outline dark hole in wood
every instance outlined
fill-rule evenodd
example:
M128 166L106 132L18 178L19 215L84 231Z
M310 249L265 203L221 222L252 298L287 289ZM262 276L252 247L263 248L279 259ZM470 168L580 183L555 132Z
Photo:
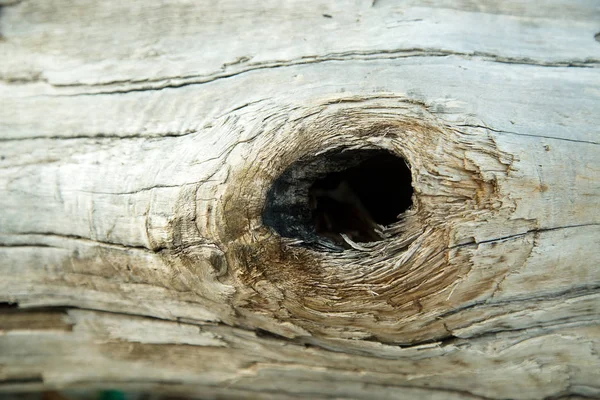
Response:
M309 159L300 160L290 166L281 176L277 178L268 192L263 215L263 223L276 231L281 236L298 239L301 244L325 250L339 251L352 247L350 243L372 242L382 240L382 228L397 221L399 216L411 206L413 190L411 182L411 172L404 159L383 150L342 150L323 154Z

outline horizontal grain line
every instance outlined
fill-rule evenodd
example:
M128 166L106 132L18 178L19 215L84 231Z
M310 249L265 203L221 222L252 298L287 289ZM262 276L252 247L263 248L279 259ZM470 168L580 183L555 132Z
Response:
M447 247L445 250L453 249L475 245L484 244L507 240L520 237L525 236L532 233L541 233L559 230L563 229L567 229L592 226L600 226L600 223L589 223L585 224L580 224L546 228L541 228L530 230L520 233L496 238L479 241L472 241L451 246Z
M158 253L163 249L153 249L143 246L136 246L110 242L107 242L75 235L65 234L61 234L50 232L18 232L11 235L20 236L20 235L27 236L35 236L46 237L70 240L85 242L91 244L107 246L123 250L140 250L153 253ZM0 243L0 247L57 247L48 245L33 243L30 244L26 243L18 243L14 244L6 243Z
M158 185L147 187L145 187L131 191L121 192L110 192L92 191L80 190L76 192L97 195L112 195L116 196L125 195L132 195L154 190L157 189L163 189L182 188L187 186L191 186L198 185L202 183L207 182L203 180L201 181L183 183L175 185Z
M0 142L8 142L32 140L87 140L92 139L96 140L101 139L156 139L173 137L177 138L187 136L198 132L194 130L190 132L186 131L181 133L165 132L167 133L139 134L127 134L123 135L115 134L107 134L103 133L87 135L61 136L51 135L53 136L40 136L0 138Z
M440 319L471 309L482 308L487 307L491 308L500 307L510 304L521 303L529 303L539 301L574 299L587 296L600 294L600 284L593 284L591 285L584 285L573 287L560 291L533 296L507 299L505 300L497 300L493 302L489 302L489 300L482 300L446 311L435 318Z
M551 62L536 61L531 59L525 58L502 57L494 54L479 52L458 52L446 50L434 49L411 48L407 49L377 50L371 51L351 51L339 53L333 53L321 56L305 56L287 61L281 60L269 61L261 63L247 64L245 68L234 71L202 75L191 75L180 77L163 77L159 79L127 80L116 80L108 82L85 84L86 83L50 84L55 87L60 88L108 87L118 85L154 85L154 86L109 90L87 93L79 93L59 95L48 95L52 97L62 97L98 95L107 94L122 94L134 92L151 91L209 83L220 80L259 70L336 61L363 61L418 57L445 57L452 56L489 62L493 62L544 67L563 68L595 68L599 66L600 60L593 59L583 60L566 60ZM172 82L176 79L180 82Z
M577 143L583 143L596 145L600 145L600 142L596 142L584 140L574 139L561 137L557 137L542 135L529 134L495 129L488 126L482 125L462 124L457 125L453 125L453 126L477 128L486 129L493 132L497 133L510 134L520 136L532 137L537 138L542 138L566 141ZM452 126L448 126L451 128Z
M36 136L17 138L0 138L0 143L5 142L27 141L30 140L34 141L39 140L98 140L102 139L113 140L144 139L181 138L198 132L196 130L191 132L183 132L179 134L171 132L160 134L161 133L147 135L137 134L124 135L99 133L101 134L66 136ZM536 138L543 138L552 140L565 141L575 143L580 143L596 145L600 145L600 142L559 137L522 133L497 129L485 125L465 124L459 124L457 125L448 125L449 128L458 127L466 127L480 129L485 129L495 133L499 133ZM113 193L116 194L128 194L136 192L127 192L125 193ZM249 103L239 107L238 109L246 107ZM175 185L171 187L181 186Z
M366 382L364 387L378 387L393 388L397 390L404 389L414 389L429 393L427 394L438 393L442 392L446 394L451 393L459 394L467 399L490 400L501 400L498 398L494 398L476 394L466 390L455 389L450 386L446 387L437 387L426 385L421 386L417 385L398 384L378 382ZM304 398L313 399L315 398L338 399L341 397L335 394L326 394L322 392L306 391L301 392L292 392L290 393L298 394ZM246 385L233 386L231 383L226 386L239 390L255 392L258 390L257 389ZM268 389L260 388L260 393L268 393L277 395L281 395L282 391L279 389ZM326 369L336 371L349 372L349 370L341 368L335 368L329 367ZM373 371L370 373L376 376L379 372ZM257 363L257 365L263 364L268 365L272 365L274 364L262 363ZM354 374L361 374L357 371L350 371Z
M46 244L24 244L20 243L16 244L4 243L0 243L0 248L21 248L19 247L28 248L36 247L39 248L47 248L58 249L62 249L61 247L48 245Z
M12 378L4 379L0 380L0 387L5 386L9 386L18 385L20 390L24 385L31 384L39 384L44 382L42 375L35 375L37 376L18 378Z

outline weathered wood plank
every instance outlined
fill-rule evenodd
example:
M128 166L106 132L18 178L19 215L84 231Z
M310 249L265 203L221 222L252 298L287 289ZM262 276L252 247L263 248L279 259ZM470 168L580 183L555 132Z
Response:
M21 389L28 387L22 383L11 384L10 380L24 379L23 371L40 373L48 387L80 386L93 387L104 384L141 390L187 394L217 393L228 396L246 392L246 397L276 394L280 396L325 398L329 397L392 398L407 396L442 398L495 398L500 393L509 398L530 398L575 392L597 397L599 389L590 387L590 373L597 364L598 328L560 328L551 332L544 332L544 328L487 336L474 340L405 348L371 343L359 347L361 353L370 346L383 357L363 356L341 342L329 344L330 348L344 351L328 351L299 342L282 344L280 340L258 336L252 332L220 326L203 326L199 328L207 334L218 335L228 346L183 345L184 337L177 331L199 329L195 326L173 323L172 329L163 331L162 341L169 344L153 345L157 337L142 333L153 325L165 327L166 322L72 309L64 317L73 325L70 333L10 331L3 337L0 355L3 362L10 361L3 370L6 388ZM36 388L36 383L31 381L29 388Z
M573 396L599 397L600 234L599 201L600 47L597 37L600 8L596 2L551 0L542 6L514 1L298 2L289 3L66 1L46 2L0 1L0 302L0 392L108 387L208 397L247 398L535 398ZM384 240L336 252L318 251L304 239L283 238L262 219L269 189L285 170L299 161L357 149L385 150L405 159L412 173L413 206L384 231Z
M284 107L311 106L316 101L369 94L403 94L412 99L425 103L430 111L464 124L481 124L511 135L528 135L598 143L596 127L600 124L600 118L595 111L600 94L596 68L550 67L500 63L456 57L411 57L396 59L383 54L381 60L359 61L351 59L313 64L263 69L203 84L195 84L175 89L136 91L124 88L125 93L88 96L86 89L55 88L42 84L13 85L1 84L0 126L6 131L2 138L18 139L44 137L158 137L198 133L202 137L209 135L231 115L248 114L256 109L268 114ZM239 98L239 87L244 87L247 94ZM27 118L34 111L40 118Z
M405 57L404 53L476 56L504 62L522 61L535 64L576 65L597 64L600 59L600 50L594 40L600 11L593 0L569 2L555 0L541 6L514 1L498 3L493 1L447 1L443 3L416 1L398 3L380 0L327 2L321 1L280 3L275 1L248 2L226 1L214 4L183 1L165 2L159 0L127 5L116 0L104 2L64 0L43 4L25 1L3 9L3 35L9 43L3 47L7 56L0 75L7 81L44 81L58 85L107 85L138 82L137 87L162 87L235 75L245 71L283 65L313 63L321 60L372 57ZM133 21L145 21L139 26Z

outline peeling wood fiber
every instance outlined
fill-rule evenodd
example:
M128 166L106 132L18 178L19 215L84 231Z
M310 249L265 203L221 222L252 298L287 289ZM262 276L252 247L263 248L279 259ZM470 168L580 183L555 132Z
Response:
M184 1L24 1L0 1L0 264L0 393L77 388L114 388L205 398L406 398L473 399L600 398L600 233L599 206L600 46L597 39L600 9L595 1L550 0L543 6L514 1L466 1L264 2L227 1L209 5ZM283 237L263 221L273 183L294 165L334 154L381 150L406 160L412 176L412 206L383 231L384 239L334 253L306 246L306 238ZM318 171L296 175L300 202Z

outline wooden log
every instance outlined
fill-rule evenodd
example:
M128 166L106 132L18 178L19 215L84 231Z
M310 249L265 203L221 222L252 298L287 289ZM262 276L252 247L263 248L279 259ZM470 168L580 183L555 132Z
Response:
M549 0L544 6L514 1L460 1L270 2L54 1L0 1L0 189L0 393L49 390L113 388L209 398L518 398L600 397L600 262L599 177L600 76L599 7L595 1ZM316 216L332 176L348 179L360 202L330 196L337 212L352 205L368 219L383 211L393 212L403 192L411 207L397 208L398 219L375 229L380 240L364 243L354 224L335 230L336 215Z

